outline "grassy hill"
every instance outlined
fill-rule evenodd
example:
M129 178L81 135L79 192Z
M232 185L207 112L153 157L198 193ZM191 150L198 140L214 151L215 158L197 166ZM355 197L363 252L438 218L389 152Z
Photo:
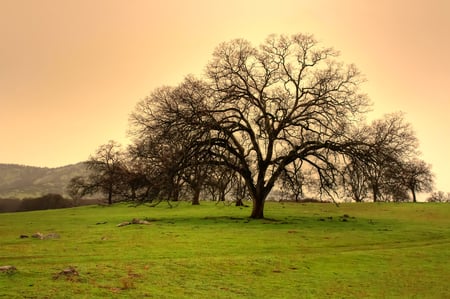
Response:
M338 207L332 204L266 203L266 220L252 220L248 218L249 209L206 202L196 207L183 202L173 209L164 204L151 208L145 206L133 207L121 204L110 207L93 206L58 210L2 214L1 227L0 265L14 265L18 271L0 272L0 297L11 298L337 298L450 298L450 289L447 282L450 272L450 204L401 204L387 203L343 204ZM116 225L134 218L146 219L150 224L135 224L119 227ZM30 235L37 232L54 237L42 240L34 238L19 238L20 235Z
M65 188L72 177L85 174L86 170L85 164L82 162L77 164L54 168L45 168L26 166L11 164L0 164L0 198L17 198L38 197L50 193L65 194Z

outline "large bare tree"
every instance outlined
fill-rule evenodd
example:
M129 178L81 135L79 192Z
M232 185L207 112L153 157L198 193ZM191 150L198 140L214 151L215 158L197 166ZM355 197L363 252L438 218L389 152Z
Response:
M264 218L264 202L286 167L295 161L301 160L317 171L323 187L331 186L334 182L333 172L337 154L349 154L356 143L349 134L353 122L359 120L360 114L366 110L368 102L366 96L359 91L359 85L363 81L359 72L353 64L347 66L336 60L338 53L330 48L322 48L311 35L298 34L289 37L272 35L259 47L254 47L247 40L239 39L221 44L215 51L212 60L207 67L207 80L213 91L208 113L209 117L203 124L209 128L210 135L208 141L210 153L215 160L242 175L253 201L252 218Z
M291 36L270 36L260 47L254 47L247 40L237 39L219 45L206 69L206 76L203 81L189 76L177 87L160 89L138 105L137 110L132 116L133 123L142 139L155 130L165 132L163 136L171 136L173 131L182 136L184 167L189 167L189 161L225 167L235 172L242 178L253 202L251 218L263 218L265 200L279 178L292 163L306 164L317 173L322 189L332 188L336 182L335 167L340 155L351 155L361 142L354 139L352 127L368 107L368 99L358 89L363 80L358 70L352 65L347 66L337 60L338 53L330 48L322 48L311 35L298 34Z

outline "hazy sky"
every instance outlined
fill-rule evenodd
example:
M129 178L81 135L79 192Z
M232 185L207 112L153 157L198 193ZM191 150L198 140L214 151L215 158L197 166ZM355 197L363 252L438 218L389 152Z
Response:
M221 42L240 37L245 38L258 45L269 34L311 33L326 46L331 46L340 51L343 62L355 63L368 79L362 89L368 93L374 104L373 117L400 110L406 112L406 119L413 124L421 143L422 158L433 165L438 189L450 192L450 0L380 0L374 1L352 0L278 0L274 1L154 0L0 0L0 163L16 163L29 165L55 167L86 160L98 146L112 139L125 143L129 115L136 104L158 86L178 84L188 73L201 74L215 47Z

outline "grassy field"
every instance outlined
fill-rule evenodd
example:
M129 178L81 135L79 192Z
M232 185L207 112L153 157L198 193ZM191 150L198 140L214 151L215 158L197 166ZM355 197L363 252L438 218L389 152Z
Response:
M432 298L450 298L448 279L450 275L450 204L343 204L338 207L332 204L266 203L266 220L249 220L250 209L203 202L199 207L181 203L173 209L164 204L151 208L143 206L136 208L121 204L110 207L92 206L70 209L0 214L0 266L13 265L18 271L0 272L0 298L10 298ZM42 240L33 238L20 238L20 235L31 235L36 232L59 234L59 238ZM136 224L120 227L116 225L134 218L147 219L151 224ZM73 267L79 275L63 274L63 270Z

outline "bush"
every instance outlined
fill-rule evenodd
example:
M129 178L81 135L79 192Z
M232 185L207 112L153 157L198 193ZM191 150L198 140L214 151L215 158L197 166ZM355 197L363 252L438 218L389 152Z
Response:
M450 193L445 194L443 191L435 191L437 192L433 192L427 200L429 202L450 202Z
M20 211L44 210L51 209L56 209L72 207L73 205L71 201L62 197L60 194L48 194L38 198L29 198L23 199L20 207Z

